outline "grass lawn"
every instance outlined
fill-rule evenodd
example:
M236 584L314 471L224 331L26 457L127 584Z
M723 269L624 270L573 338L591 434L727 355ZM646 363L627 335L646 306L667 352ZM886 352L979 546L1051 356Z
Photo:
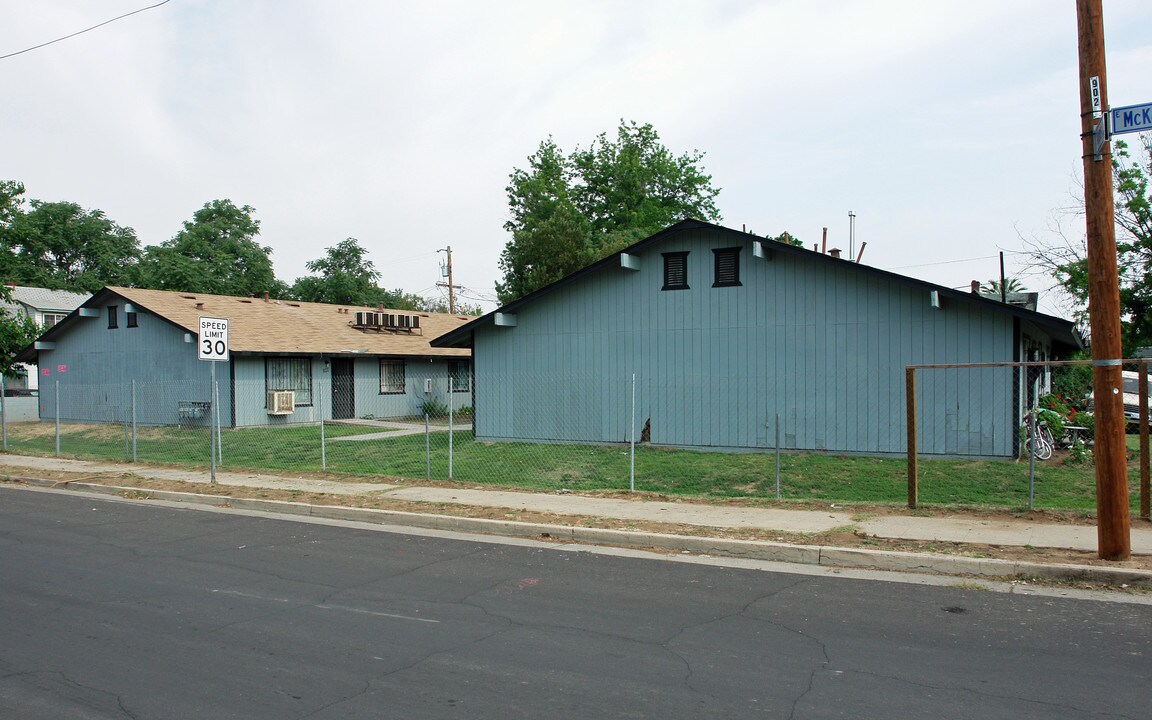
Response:
M533 490L570 490L579 492L629 489L630 465L628 447L475 442L467 431L453 436L453 476L457 482ZM708 498L773 498L775 494L775 455L771 453L724 453L666 449L638 446L635 461L635 486L639 492ZM785 500L904 504L907 496L905 459L799 453L781 455L781 494ZM1027 508L1029 463L1025 461L920 458L919 503ZM320 427L224 429L221 470L292 473L321 471ZM426 471L425 436L421 433L361 441L327 442L325 455L328 471L375 481L384 476L424 480ZM1037 508L1094 510L1094 466L1066 464L1058 457L1036 464L1034 494ZM140 462L208 468L210 440L207 428L138 428L136 451ZM121 462L130 458L131 447L123 425L61 425L60 456ZM54 456L56 443L53 423L13 423L8 426L9 449L17 453ZM436 480L448 479L448 433L436 431L429 436L431 477ZM331 425L325 428L326 439L379 432L377 428ZM1134 459L1129 466L1134 507L1138 493L1138 471ZM1129 436L1129 448L1138 448L1137 437Z

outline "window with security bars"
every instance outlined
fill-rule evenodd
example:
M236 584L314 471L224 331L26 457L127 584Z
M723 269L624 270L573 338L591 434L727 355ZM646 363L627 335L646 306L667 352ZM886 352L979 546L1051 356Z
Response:
M739 278L739 269L740 247L713 249L714 257L714 282L712 287L732 287L742 285Z
M267 357L266 362L266 391L285 391L290 390L295 392L295 406L309 406L313 405L312 384L312 361L310 357Z
M405 361L401 359L381 359L380 364L380 394L402 394L406 392L405 377Z
M448 363L448 370L451 381L451 388L452 392L469 392L470 364L466 362L458 362L454 361Z
M662 290L672 290L689 289L687 281L687 260L688 252L662 253L664 261L664 282Z

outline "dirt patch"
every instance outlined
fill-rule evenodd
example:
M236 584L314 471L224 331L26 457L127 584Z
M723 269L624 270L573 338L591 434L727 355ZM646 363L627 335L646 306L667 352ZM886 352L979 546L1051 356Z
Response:
M604 528L689 536L926 553L1044 563L1057 563L1152 570L1152 556L1137 555L1122 563L1100 561L1094 553L1064 549L992 545L972 543L904 540L871 536L850 526L819 533L792 533L750 528L725 528L563 514L557 513L392 499L369 495L342 495L258 487L212 485L201 483L147 478L129 473L90 473L38 470L0 464L0 479L15 483L26 477L55 481L61 485L71 482L85 482L137 489L123 493L124 497L145 499L149 489L219 496L249 498L499 520L563 526ZM935 507L915 510L889 505L862 505L819 502L779 502L755 499L732 499L711 504L744 507L802 509L850 513L857 522L884 515L907 515L1027 523L1082 523L1093 518L1088 513L1045 510L1024 512L999 509ZM638 494L643 499L672 503L689 500L654 493ZM590 496L638 499L636 494L614 491L585 493ZM315 479L350 481L346 476L316 474ZM448 487L460 487L449 483L420 483Z

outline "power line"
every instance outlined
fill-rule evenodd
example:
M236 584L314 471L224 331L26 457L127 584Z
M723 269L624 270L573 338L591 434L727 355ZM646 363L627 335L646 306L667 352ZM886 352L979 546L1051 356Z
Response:
M999 255L986 256L964 259L951 260L932 263L909 265L887 268L891 271L924 267L980 261L999 258ZM1006 254L1025 254L1021 251L1005 251Z
M18 51L0 56L0 60L8 58L50 45L82 34L127 17L167 4L171 0L163 0L163 1L113 18L95 25L59 38Z

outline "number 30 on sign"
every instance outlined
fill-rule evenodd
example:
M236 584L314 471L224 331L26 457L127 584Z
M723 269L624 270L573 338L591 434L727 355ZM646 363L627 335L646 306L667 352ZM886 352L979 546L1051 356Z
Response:
M216 361L229 361L228 333L228 319L221 318L199 317L198 356L199 360Z

